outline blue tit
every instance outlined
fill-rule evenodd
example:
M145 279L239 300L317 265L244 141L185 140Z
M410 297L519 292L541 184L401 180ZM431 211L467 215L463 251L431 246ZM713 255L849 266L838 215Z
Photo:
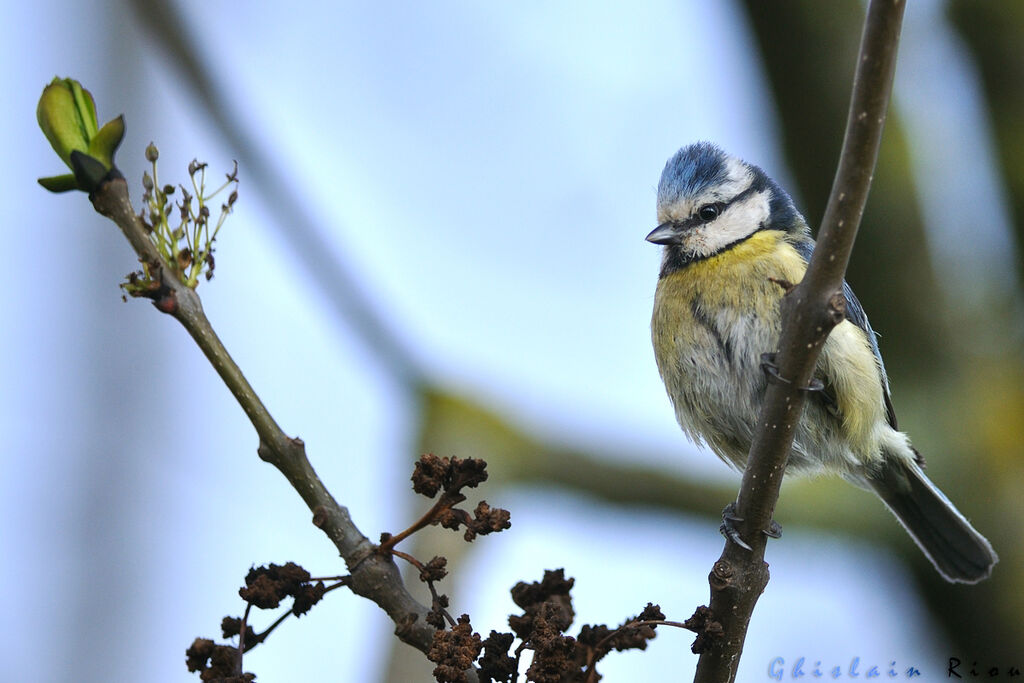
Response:
M664 246L652 317L652 339L658 368L682 430L696 443L703 442L722 459L739 470L745 466L766 391L767 378L761 366L762 353L775 351L780 333L781 282L797 283L802 279L815 246L806 223L787 194L759 168L727 154L714 145L701 142L680 149L666 164L657 190L657 226L645 239ZM924 461L897 426L884 365L865 311L845 281L846 319L833 329L824 345L814 373L824 390L809 393L788 461L787 473L833 473L878 495L946 580L973 584L988 577L998 558L992 547L923 473Z

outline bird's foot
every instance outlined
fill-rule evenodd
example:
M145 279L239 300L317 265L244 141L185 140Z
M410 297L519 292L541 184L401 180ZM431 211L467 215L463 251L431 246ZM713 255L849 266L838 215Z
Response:
M736 513L736 503L731 501L723 510L722 517L723 521L720 527L720 533L734 543L747 550L752 550L751 546L744 541L740 535L737 524L743 521L743 518L738 517ZM782 527L777 523L773 519L768 529L761 531L768 537L777 539L782 537Z
M736 524L744 520L736 515L736 502L730 502L723 510L722 517L723 521L720 527L720 533L734 543L747 550L752 550L751 546L746 543L741 537L737 528Z
M779 373L779 369L776 363L776 353L772 352L768 353L762 353L760 357L760 366L762 370L766 375L769 382L777 384L790 385L794 383L792 381L782 377ZM797 388L801 391L806 392L823 392L825 388L824 384L817 378L812 377L808 386Z

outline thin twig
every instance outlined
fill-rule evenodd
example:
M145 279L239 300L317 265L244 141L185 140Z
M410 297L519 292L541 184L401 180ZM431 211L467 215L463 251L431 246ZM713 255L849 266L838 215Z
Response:
M782 298L782 328L776 360L780 375L789 383L769 383L760 419L737 500L740 534L753 548L748 552L729 540L710 574L712 623L721 626L723 635L701 653L694 683L722 683L735 681L749 620L757 600L768 581L767 565L763 562L766 537L761 531L769 528L796 427L802 414L804 396L800 388L809 384L824 341L843 315L842 282L869 190L890 95L905 0L872 0L869 5L861 44L842 153L813 257L803 280Z
M246 632L248 628L248 620L252 607L252 603L247 603L240 625L239 632L239 638L238 653L236 675L240 677L243 673L243 657L246 650ZM255 646L256 642L251 645Z
M440 606L440 596L437 591L433 580L425 580L432 597L432 602L452 628L456 625L456 621L447 610ZM425 569L424 564L411 555L401 551L392 548L387 551L391 554L404 560L421 572L421 576Z
M262 632L256 635L255 635L253 644L247 649L251 649L257 645L263 643L275 629L283 623L288 617L292 615L292 611L289 609L283 613L271 624Z
M131 204L125 180L117 179L106 182L92 197L94 208L117 224L142 260L157 267L162 287L153 302L158 309L171 315L183 325L206 356L245 412L259 436L258 455L282 472L313 513L313 523L329 537L345 561L351 573L351 588L354 593L372 600L385 610L396 624L396 636L425 653L430 649L435 629L426 623L427 609L408 593L397 568L391 558L376 552L375 547L354 525L347 509L336 501L320 480L306 456L304 445L300 439L288 437L278 425L227 351L203 311L199 297L165 268L160 268L161 259Z
M414 533L435 523L442 511L450 509L455 505L466 499L461 495L451 495L446 492L415 522L406 529L399 533L388 537L379 544L378 552L390 552L400 542Z
M276 628L294 613L291 607L282 614L267 628L259 634L255 634L250 643L246 643L244 639L244 633L251 603L248 603L243 619L239 645L240 652L246 652L263 643ZM324 588L324 595L336 589L349 585L348 576L343 577L330 577L333 579L341 579L336 583ZM322 579L311 578L310 581L317 581Z

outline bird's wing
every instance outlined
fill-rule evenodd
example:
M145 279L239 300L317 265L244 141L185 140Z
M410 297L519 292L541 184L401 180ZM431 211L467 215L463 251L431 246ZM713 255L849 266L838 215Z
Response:
M893 429L897 429L897 421L891 400L889 385L887 375L877 342L877 336L871 327L863 307L855 295L847 281L843 279L842 288L846 306L846 319L862 330L865 334L877 362L881 380L884 401L888 423ZM814 241L810 239L795 241L794 247L809 264L815 245ZM826 400L832 405L837 405L833 387L826 384L824 392Z

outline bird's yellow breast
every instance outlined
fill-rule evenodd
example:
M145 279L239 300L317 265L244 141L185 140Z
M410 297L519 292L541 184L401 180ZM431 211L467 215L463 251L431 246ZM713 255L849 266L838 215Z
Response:
M739 409L745 392L734 385L757 381L747 373L759 373L760 353L776 351L780 327L779 304L787 283L797 284L806 273L806 263L781 231L763 230L717 255L691 263L662 277L657 286L652 322L652 338L659 370L672 398L684 427L710 441L715 441L715 433L707 434L702 426L716 422L716 411ZM877 457L876 425L882 423L882 389L879 369L865 332L848 321L841 322L827 340L818 364L818 374L834 388L844 434L860 459L871 460ZM734 395L721 386L722 382L733 384Z
M783 286L787 282L795 284L801 280L806 269L805 262L792 246L784 241L784 232L764 230L754 234L743 242L717 255L692 263L661 278L656 289L653 325L656 334L676 334L693 326L697 311L723 311L741 314L749 312L765 315L774 313L784 292ZM660 348L656 338L654 347Z
M764 296L777 301L784 295L782 286L768 278L794 283L802 279L806 269L804 260L791 245L785 242L784 233L774 230L761 230L736 246L709 258L695 262L669 276L682 285L701 292L707 302L734 308L750 308L752 303L750 295Z

